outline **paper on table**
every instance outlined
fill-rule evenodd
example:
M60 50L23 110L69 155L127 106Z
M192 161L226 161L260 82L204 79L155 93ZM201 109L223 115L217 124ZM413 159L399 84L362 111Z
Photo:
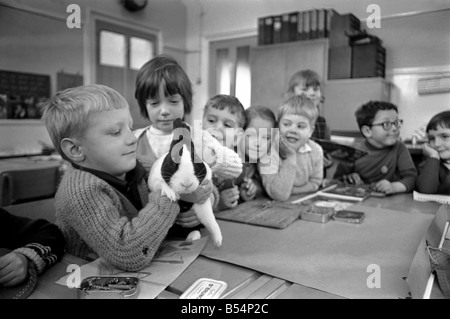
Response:
M164 241L155 257L149 266L138 272L125 272L112 266L102 258L97 259L92 262L80 267L81 275L81 280L87 277L94 276L121 276L126 277L131 276L140 278L139 299L154 299L182 273L197 257L206 244L208 238L207 236L193 242L173 241ZM70 274L59 279L56 283L66 287Z
M333 222L322 224L299 220L282 230L254 226L223 221L219 221L224 239L222 248L218 251L208 243L201 254L207 257L236 264L296 283L348 298L408 298L409 290L404 279L408 274L409 268L422 235L433 216L419 213L408 213L359 205L355 205L347 209L366 212L365 222L361 224L352 224ZM379 275L379 289L375 279Z
M443 204L450 204L450 196L444 195L432 194L428 194L420 193L414 190L413 195L414 200L419 201L424 201L424 202L428 201L432 201L437 202Z

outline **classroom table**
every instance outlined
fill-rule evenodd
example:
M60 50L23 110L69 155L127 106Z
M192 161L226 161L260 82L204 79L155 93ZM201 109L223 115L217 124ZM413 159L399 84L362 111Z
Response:
M161 299L176 299L199 278L210 278L225 281L228 285L223 298L246 299L269 299L273 298L292 299L340 299L345 297L298 284L250 269L233 264L212 259L200 255L191 265L156 298ZM66 254L61 261L41 276L35 290L29 298L77 298L76 289L71 289L54 283L61 277L68 274L67 266L71 264L83 265L87 262L71 255ZM407 194L400 194L383 198L370 197L362 202L363 206L396 210L407 213L419 213L433 216L441 205L437 203L414 201L411 193Z

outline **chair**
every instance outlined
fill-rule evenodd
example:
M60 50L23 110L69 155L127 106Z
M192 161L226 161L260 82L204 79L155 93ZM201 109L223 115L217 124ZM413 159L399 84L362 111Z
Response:
M24 169L3 171L0 175L0 207L10 205L41 199L53 197L55 195L60 175L60 171L58 166L53 167Z
M42 218L52 223L54 223L56 219L54 201L55 203L54 197L50 198L33 201L2 207L6 210L11 214L32 219Z

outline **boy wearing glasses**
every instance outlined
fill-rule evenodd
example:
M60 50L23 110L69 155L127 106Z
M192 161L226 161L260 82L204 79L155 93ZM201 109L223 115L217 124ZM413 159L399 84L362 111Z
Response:
M417 171L408 149L399 139L400 128L403 121L398 118L398 108L393 104L388 102L378 101L370 101L359 108L355 113L356 118L360 131L365 139L362 148L368 152L368 154L355 161L351 167L341 167L340 172L348 175L343 175L344 181L357 185L364 184L370 184L374 191L381 192L387 194L392 194L413 191L417 175Z

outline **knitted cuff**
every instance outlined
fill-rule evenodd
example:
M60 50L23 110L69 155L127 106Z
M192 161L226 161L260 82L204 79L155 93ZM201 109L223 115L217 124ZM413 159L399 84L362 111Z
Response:
M234 151L223 146L224 147L219 147L215 149L216 153L216 160L215 164L211 168L215 175L224 179L234 179L238 177L242 172L242 162L238 154L234 152Z
M37 271L38 274L42 273L45 267L45 263L43 259L39 255L36 251L30 248L25 247L21 247L14 250L15 251L12 252L19 253L25 256L30 260L31 260L36 267Z

